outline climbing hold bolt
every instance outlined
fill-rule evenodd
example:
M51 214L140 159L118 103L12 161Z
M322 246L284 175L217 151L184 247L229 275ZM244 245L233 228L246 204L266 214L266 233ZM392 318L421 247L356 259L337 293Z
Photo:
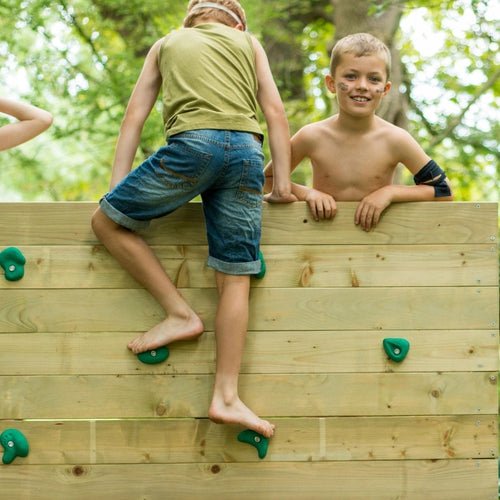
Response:
M237 437L238 441L249 444L253 446L257 449L259 458L262 459L266 456L268 448L269 439L262 435L252 430L248 429L241 432Z
M4 269L5 273L5 278L9 281L17 281L21 279L24 275L24 267L26 260L24 256L20 250L14 247L9 247L0 252L0 266Z
M22 457L26 457L29 452L29 445L27 440L23 433L16 429L5 429L0 435L0 444L4 447L4 452L2 460L4 464L10 464L17 456Z
M261 268L259 272L253 275L253 277L257 279L261 279L265 276L266 272L266 263L262 252L259 249L259 253L258 256L261 264Z
M169 349L165 346L160 347L160 348L143 352L138 354L137 356L140 361L146 364L157 364L162 362L166 360L169 356Z
M408 353L409 352L410 344L408 340L401 338L385 338L383 341L383 347L386 353L390 359L396 362L400 362L404 360Z

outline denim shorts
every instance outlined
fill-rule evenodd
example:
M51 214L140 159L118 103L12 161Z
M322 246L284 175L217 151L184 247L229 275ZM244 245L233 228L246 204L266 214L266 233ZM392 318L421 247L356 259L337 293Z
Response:
M170 137L167 144L137 167L100 201L101 210L116 223L136 232L148 226L149 221L169 214L198 195L202 197L209 250L208 266L227 274L257 274L261 265L258 256L261 232L264 157L260 137L252 133L220 130L204 129L180 133Z

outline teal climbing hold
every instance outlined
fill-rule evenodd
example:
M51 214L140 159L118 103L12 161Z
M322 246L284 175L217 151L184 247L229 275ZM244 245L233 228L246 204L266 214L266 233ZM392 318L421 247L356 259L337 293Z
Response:
M261 265L261 270L257 273L252 276L257 279L261 279L265 276L266 272L266 263L263 255L261 251L259 249L259 253L258 255Z
M396 362L400 362L404 360L408 353L409 352L410 344L408 340L401 338L385 338L383 341L383 347L386 353L390 359Z
M165 346L160 347L160 348L143 352L138 354L137 356L140 361L146 364L157 364L162 362L166 360L169 356L169 349Z
M17 281L21 279L24 275L24 267L26 260L24 256L20 250L14 247L9 247L0 252L0 266L4 269L5 273L5 278L9 281Z
M266 456L268 448L269 443L269 439L253 430L248 429L239 433L238 438L237 436L238 441L249 444L253 446L257 449L259 458L262 459Z
M16 429L5 429L0 435L0 444L4 447L4 452L2 460L4 464L9 464L17 457L26 457L29 452L29 445L27 440L23 433Z

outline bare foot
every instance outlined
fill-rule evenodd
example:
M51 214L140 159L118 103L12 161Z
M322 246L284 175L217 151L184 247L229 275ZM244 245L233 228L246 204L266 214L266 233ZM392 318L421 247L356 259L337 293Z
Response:
M231 424L239 424L247 428L255 431L263 435L268 438L272 437L275 428L274 424L262 419L256 415L238 398L228 405L222 400L214 398L209 409L208 415L211 420L216 423Z
M194 315L188 319L181 319L177 317L168 317L163 321L144 333L134 339L128 344L128 348L137 354L143 352L163 346L179 340L189 340L197 337L203 332L204 328L203 324L198 316Z

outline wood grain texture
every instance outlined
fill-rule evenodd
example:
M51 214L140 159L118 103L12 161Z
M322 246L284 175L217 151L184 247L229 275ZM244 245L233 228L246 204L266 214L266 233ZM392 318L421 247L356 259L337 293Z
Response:
M214 378L215 356L214 317L217 299L212 270L206 267L207 248L201 204L188 204L169 216L153 222L143 235L179 289L203 320L207 331L198 340L170 345L170 357L163 365L143 365L126 347L127 342L165 317L159 305L121 269L94 236L89 223L97 203L0 203L0 247L17 246L27 258L25 278L15 283L0 279L0 429L12 427L22 430L30 441L30 455L0 467L0 497L32 500L155 499L376 500L497 500L498 446L498 206L494 203L403 203L390 206L376 230L366 233L353 224L356 203L339 203L335 220L314 222L305 203L264 206L262 249L268 266L265 278L251 281L250 321L239 386L241 398L258 413L278 426L265 460L259 460L255 448L237 441L238 427L211 423L207 417ZM402 364L390 361L381 346L385 337L402 337L410 341L410 352Z
M265 278L252 280L252 287L269 288L319 287L448 286L498 286L497 259L496 245L415 245L410 252L407 245L262 245L267 267ZM18 282L0 281L0 288L12 289L91 288L139 288L139 286L100 245L77 246L37 246L23 246L23 252L27 260L24 278ZM183 288L211 288L215 286L214 271L206 266L208 250L206 245L153 246L155 253L176 286Z
M415 373L264 374L243 374L240 378L240 395L257 414L269 417L286 415L295 417L306 416L385 415L494 414L498 406L496 373L489 372L455 373ZM213 375L168 375L62 376L5 376L0 379L0 419L48 418L52 419L91 418L144 418L148 417L193 418L206 417L213 384ZM288 395L282 398L275 397L277 393Z
M498 333L492 330L428 330L414 331L396 330L391 332L375 331L252 331L248 334L240 373L308 373L377 372L498 371ZM170 357L166 362L155 365L141 364L125 345L140 332L75 332L71 333L25 333L0 335L0 351L2 355L0 366L0 375L39 375L170 374L213 374L215 370L215 340L213 332L207 332L196 340L170 344ZM403 363L392 362L383 351L382 342L388 336L408 339L410 343L410 352Z
M468 458L484 459L497 457L497 415L444 415L437 416L377 417L275 418L277 430L270 443L265 462L305 462L312 461L453 459ZM45 465L72 464L210 463L261 462L254 448L236 440L239 428L215 424L207 419L182 419L62 420L42 421L6 422L5 425L14 426L26 435L31 445L31 454L15 463Z
M179 500L207 499L212 500L256 499L277 500L330 500L335 497L344 500L382 500L404 498L415 500L495 500L497 492L497 459L483 460L451 460L427 461L413 460L401 461L327 462L208 464L174 464L164 465L148 464L126 465L16 466L2 469L2 491L6 498L48 500L87 500L91 498L110 498L110 492L119 500L163 500L170 497Z
M322 330L475 329L498 329L498 287L421 287L408 289L404 294L399 287L379 288L333 288L281 289L263 288L251 290L249 330ZM33 332L110 331L139 331L149 329L165 317L160 307L144 289L124 289L0 290L0 333ZM182 294L204 321L205 329L213 330L217 297L214 289L181 289Z
M368 234L353 224L357 204L350 202L338 203L338 213L334 220L315 222L311 217L307 206L303 201L288 205L264 205L262 244L269 244L346 244L441 244L475 243L488 244L495 243L497 234L496 217L497 205L493 203L479 203L457 202L453 203L421 202L394 204L388 208L376 229ZM98 204L88 202L50 203L0 203L0 245L72 245L97 243L90 226L90 219ZM164 245L206 244L206 239L201 204L191 203L179 209L169 216L154 221L145 233L148 243Z

